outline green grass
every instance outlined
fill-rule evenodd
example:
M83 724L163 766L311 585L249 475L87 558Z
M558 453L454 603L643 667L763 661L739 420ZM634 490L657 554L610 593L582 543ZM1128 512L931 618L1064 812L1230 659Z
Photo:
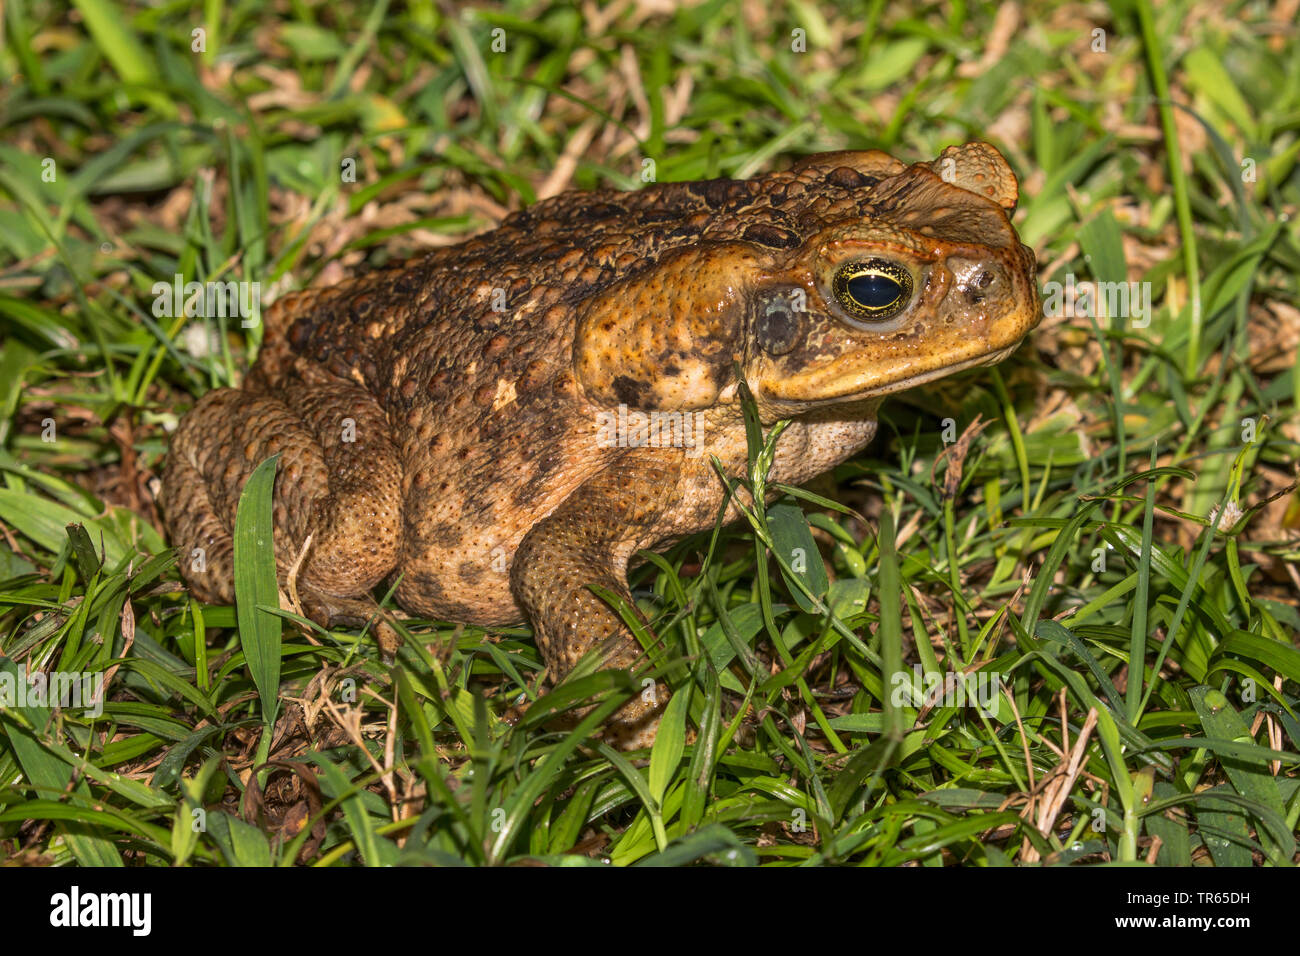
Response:
M1270 20L1267 4L1137 3L1088 22L1080 8L1035 3L1009 31L990 6L793 5L755 19L720 1L641 21L633 8L599 27L564 5L510 3L449 18L436 4L125 6L82 2L6 4L0 69L0 652L7 667L102 674L109 692L100 717L30 705L0 707L0 853L24 863L171 865L577 862L989 866L1145 861L1165 865L1289 865L1297 860L1300 770L1300 499L1296 493L1300 240L1300 75L1295 24ZM668 646L650 664L677 692L653 752L623 756L587 735L641 684L622 674L594 673L550 691L526 627L496 632L409 620L391 667L368 632L317 629L267 605L268 511L252 488L241 516L240 609L203 606L183 592L154 502L169 429L204 390L236 381L258 346L261 329L152 315L154 282L244 279L278 292L406 256L488 226L501 209L531 202L558 167L562 186L638 188L650 160L658 181L749 175L813 150L876 147L916 161L969 138L994 141L1022 177L1017 226L1039 256L1041 280L1149 281L1151 322L1052 314L1010 362L891 399L876 444L829 479L748 512L740 526L685 542L633 575L634 591ZM956 670L999 677L1005 690L987 709L894 693L915 665L933 679ZM548 717L595 698L602 703L570 732L547 730ZM749 490L766 483L762 436L755 436ZM977 417L989 427L953 449Z

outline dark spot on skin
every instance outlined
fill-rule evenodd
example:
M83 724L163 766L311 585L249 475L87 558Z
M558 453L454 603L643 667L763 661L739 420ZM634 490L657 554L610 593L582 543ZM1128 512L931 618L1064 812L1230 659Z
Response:
M469 622L474 616L472 609L468 606L459 602L445 602L440 607L442 617L449 621L456 622Z
M566 459L561 451L544 443L550 440L548 436L541 436L533 433L534 441L544 442L531 448L525 446L521 443L523 460L528 463L534 479L539 480L546 478L561 467Z
M445 589L437 576L426 570L410 572L405 579L411 590L422 594L427 600L437 603L441 602L445 593ZM389 583L393 583L391 577Z
M459 525L451 522L443 522L432 526L428 529L427 536L429 542L441 548L452 548L460 544L464 537L463 532Z
M309 317L298 318L291 326L288 335L288 340L291 348L295 351L301 351L306 348L315 330L315 324Z
M704 200L707 205L715 209L723 207L733 201L749 194L748 190L743 182L724 179L715 179L688 184L688 189L690 193Z
M448 589L436 574L427 570L420 570L408 574L405 578L405 585L411 593L419 593L422 599L432 605L435 609L433 617L455 622L468 622L473 615L470 608L460 602L447 597Z
M399 294L406 295L419 291L423 284L425 278L423 270L413 269L401 271L394 281L392 287L393 291Z
M362 294L353 298L351 304L351 317L355 320L363 320L370 314L374 307L374 300L368 295Z
M793 248L800 244L800 237L795 233L769 223L756 223L747 227L742 235L745 240L756 244L774 248Z
M627 214L624 208L614 203L602 202L580 207L576 212L575 218L581 221L591 222L622 217Z
M458 574L461 580L468 585L473 586L477 585L481 579L484 572L481 566L471 561L463 561L458 568Z
M472 527L482 527L490 525L494 520L496 499L488 500L476 492L466 497L463 510L465 522ZM490 493L491 489L485 489Z
M687 238L692 238L698 235L700 230L696 226L686 225L675 228L667 233L668 238L674 239Z
M673 208L660 208L647 209L640 212L637 219L644 224L654 224L673 221L682 218L681 210Z
M441 398L445 396L450 379L449 373L445 369L437 372L430 378L426 390L431 397L437 398Z
M614 379L612 386L615 395L620 402L631 407L639 407L647 397L649 390L645 383L638 381L627 376L621 375Z
M826 182L831 185L846 189L856 189L875 185L875 180L850 167L840 166L826 175Z
M512 416L508 412L508 408L502 408L481 423L479 430L479 441L492 445L500 442L506 429L513 427L511 420Z
M522 376L518 380L517 387L520 392L532 391L544 385L550 377L550 369L542 360L534 360L527 365Z
M728 351L723 351L712 357L713 361L708 367L709 380L715 390L719 391L731 381L733 369L733 355Z
M512 497L512 502L516 507L525 508L531 506L541 497L545 490L544 484L538 480L530 480L519 486Z
M525 228L531 226L533 221L533 215L531 209L524 209L515 212L508 216L502 223L503 226L515 228Z
M663 368L663 374L668 377L673 377L679 375L681 371L680 367L674 362L668 362Z

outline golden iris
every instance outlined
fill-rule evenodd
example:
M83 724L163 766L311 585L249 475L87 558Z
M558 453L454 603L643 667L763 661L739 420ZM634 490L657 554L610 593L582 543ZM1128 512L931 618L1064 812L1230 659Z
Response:
M855 317L881 322L893 317L903 310L910 300L913 288L912 277L906 269L895 263L880 259L846 263L837 270L833 278L833 293L843 308Z

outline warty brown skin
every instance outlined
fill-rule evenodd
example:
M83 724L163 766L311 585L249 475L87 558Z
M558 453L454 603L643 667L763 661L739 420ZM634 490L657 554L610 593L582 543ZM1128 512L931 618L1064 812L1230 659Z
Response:
M321 622L354 622L375 608L372 589L399 576L397 603L419 615L491 627L530 621L552 677L561 679L590 647L601 644L606 667L631 667L642 651L611 608L587 587L600 584L631 603L626 574L631 556L713 526L723 495L710 455L736 476L745 472L745 440L734 367L739 363L765 425L790 418L770 480L802 483L860 451L875 434L875 409L885 394L1009 354L1040 318L1033 257L1008 222L1018 194L1015 179L996 149L979 143L950 148L932 163L907 166L879 152L821 153L786 171L751 179L651 185L638 192L567 193L509 216L499 228L404 266L284 297L267 310L264 346L241 388L210 391L184 418L173 439L164 479L166 522L192 592L206 602L233 602L232 528L242 484L264 458L280 454L274 498L275 549L282 582L311 537L295 583L305 609ZM871 260L907 273L912 289L887 321L851 316L832 281L840 266ZM686 412L703 425L702 447L629 447L608 441L608 424L622 405L626 412ZM626 748L648 744L668 695L662 687L653 705L635 700L613 718L606 735Z

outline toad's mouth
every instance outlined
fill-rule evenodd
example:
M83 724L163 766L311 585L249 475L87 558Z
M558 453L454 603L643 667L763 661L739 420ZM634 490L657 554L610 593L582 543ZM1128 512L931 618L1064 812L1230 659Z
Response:
M880 383L871 381L869 376L859 376L826 374L818 376L821 380L785 381L768 385L760 393L779 404L831 404L850 403L904 391L968 369L997 364L1011 355L1021 345L1018 341L1008 346L980 353L965 359L911 374L904 374L897 378Z
M988 366L998 364L1015 352L1020 344L1016 344L1006 348L970 358L952 365L913 375L888 384L846 397L852 399L882 396L902 391L972 368Z

